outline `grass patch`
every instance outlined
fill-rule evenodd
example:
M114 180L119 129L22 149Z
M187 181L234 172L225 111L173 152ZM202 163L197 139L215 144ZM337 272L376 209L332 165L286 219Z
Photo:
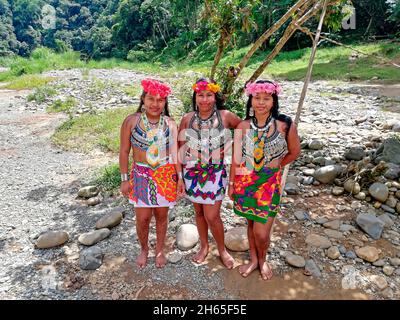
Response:
M3 87L7 89L17 90L28 89L32 89L37 88L43 86L52 81L56 80L56 78L52 77L44 77L36 75L23 75L23 76L16 78L6 85L6 86Z
M111 164L101 169L97 176L95 180L95 184L99 186L102 190L109 191L117 191L120 186L121 182L119 164Z
M64 112L71 115L72 110L78 105L78 101L75 98L69 97L68 96L67 100L63 101L59 99L53 102L53 104L46 109L47 112L52 113Z
M132 62L125 60L113 58L98 60L82 61L78 52L66 52L58 55L48 48L38 48L32 54L30 58L15 57L11 58L0 58L0 65L11 67L9 71L0 73L0 81L12 81L21 76L40 73L47 70L77 68L81 69L84 78L88 78L90 69L110 69L114 68L127 69L153 74L169 78L173 77L175 73L181 74L190 71L207 75L210 70L213 60L213 56L207 48L199 49L188 55L186 59L151 62ZM368 57L361 55L354 61L349 60L354 50L341 47L322 47L318 49L314 66L312 80L368 80L374 77L389 82L399 82L398 69L384 61L381 56L398 62L400 58L400 45L395 42L381 41L376 43L366 44L351 44L354 48L369 54L377 55L379 57ZM311 49L306 48L289 52L281 52L267 68L262 77L290 80L302 80L305 76ZM250 46L230 51L221 61L219 67L237 65L242 57L246 54ZM258 51L250 60L242 74L243 80L247 79L265 59L269 52ZM201 49L209 52L203 55ZM158 58L162 61L162 55Z
M53 96L57 94L57 92L54 88L47 86L43 86L36 88L35 91L27 96L27 101L35 101L39 103L43 103L48 97Z
M140 96L142 92L142 88L138 86L124 86L121 88L123 92L129 96L134 97L140 97Z
M350 60L353 50L341 47L331 47L329 48L320 48L317 52L313 70L312 78L315 80L319 79L328 80L342 80L346 81L357 80L369 80L374 77L389 82L399 82L398 68L385 63L383 59L362 55L353 61ZM297 53L303 51L303 55L296 55L299 59L291 61L290 56L296 53L294 52L280 54L271 64L263 74L288 80L303 80L306 74L308 65L308 60L310 55L311 49L301 49ZM400 58L400 47L395 43L391 43L381 42L381 43L358 45L353 45L353 47L368 54L372 54L394 60Z
M84 152L89 152L98 148L100 148L105 151L110 151L115 153L119 152L120 127L126 116L134 112L135 108L133 107L128 107L111 110L106 110L105 112L98 114L85 114L77 118L73 118L66 121L57 129L52 138L52 141L57 145L67 150L74 150Z
M102 80L95 78L94 81L91 82L89 87L88 88L88 92L90 95L94 95L105 90L107 86L106 82L103 82Z

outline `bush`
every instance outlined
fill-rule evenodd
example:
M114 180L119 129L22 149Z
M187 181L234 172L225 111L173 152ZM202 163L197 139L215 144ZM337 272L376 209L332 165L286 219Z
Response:
M149 53L141 50L131 50L128 52L127 59L128 60L132 62L145 62L150 60L149 57L150 56Z
M49 59L53 54L52 50L48 48L43 47L39 47L34 50L31 55L31 58L35 60L41 60L39 59L45 60Z
M47 108L47 112L64 112L70 115L71 117L72 109L77 106L78 103L76 99L69 97L68 97L66 101L61 101L63 100L58 99L55 101L53 103L50 107Z
M103 190L108 191L113 191L117 190L120 186L121 181L120 174L119 165L117 164L113 164L103 168L98 175L97 179L95 181L96 184L100 186Z
M50 87L46 86L42 86L35 89L34 93L32 93L27 96L27 100L30 101L35 101L39 103L43 103L46 99L48 97L57 94L57 91L54 89Z

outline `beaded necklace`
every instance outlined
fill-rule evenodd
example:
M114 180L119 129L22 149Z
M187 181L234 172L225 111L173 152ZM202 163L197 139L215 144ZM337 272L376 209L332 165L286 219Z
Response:
M265 165L269 163L275 159L279 158L285 154L287 150L287 145L285 140L278 131L276 127L276 121L271 121L274 119L270 116L267 120L265 125L262 127L257 127L257 121L254 117L250 123L254 133L252 138L253 138L254 151L253 155L254 159L254 167L256 171L261 170ZM268 135L269 130L273 122L275 122L274 132L269 136ZM261 136L259 138L259 132L262 132Z
M147 138L149 141L149 147L146 153L146 159L149 164L154 167L160 164L160 153L163 147L165 147L165 138L162 131L164 124L164 118L161 114L159 122L157 122L158 126L152 129L150 128L150 124L147 116L144 111L141 116L144 126Z

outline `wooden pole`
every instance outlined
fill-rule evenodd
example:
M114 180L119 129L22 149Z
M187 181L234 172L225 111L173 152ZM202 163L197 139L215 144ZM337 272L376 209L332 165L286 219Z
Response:
M328 0L324 0L323 10L320 18L318 27L317 32L313 41L313 46L310 58L307 72L303 87L300 98L296 114L294 121L297 127L299 121L301 112L303 107L309 83L311 78L313 66L316 54L318 44L320 36L322 29L323 23L327 10ZM281 184L282 186L281 190L283 191L285 186L286 180L289 170L290 164L285 166L284 171L282 176L282 180Z

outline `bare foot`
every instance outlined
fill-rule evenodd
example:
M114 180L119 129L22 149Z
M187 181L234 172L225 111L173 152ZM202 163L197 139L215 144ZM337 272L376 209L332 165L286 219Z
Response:
M258 267L258 261L254 262L251 262L247 264L244 264L239 267L239 273L245 278L253 271Z
M232 256L225 250L221 253L220 252L220 257L222 261L226 268L231 269L233 268L234 264L234 260Z
M140 254L139 255L136 260L137 266L140 268L144 268L146 266L147 262L148 254L148 250L144 250L142 249Z
M163 252L158 252L160 253L156 254L156 266L157 268L161 268L165 266L167 262L167 260Z
M204 261L208 254L209 248L208 246L204 246L206 247L201 247L199 251L192 257L192 261L196 263L200 263L204 262Z
M265 261L261 267L260 269L261 271L261 275L263 280L269 280L271 279L273 275L272 268L269 263Z

